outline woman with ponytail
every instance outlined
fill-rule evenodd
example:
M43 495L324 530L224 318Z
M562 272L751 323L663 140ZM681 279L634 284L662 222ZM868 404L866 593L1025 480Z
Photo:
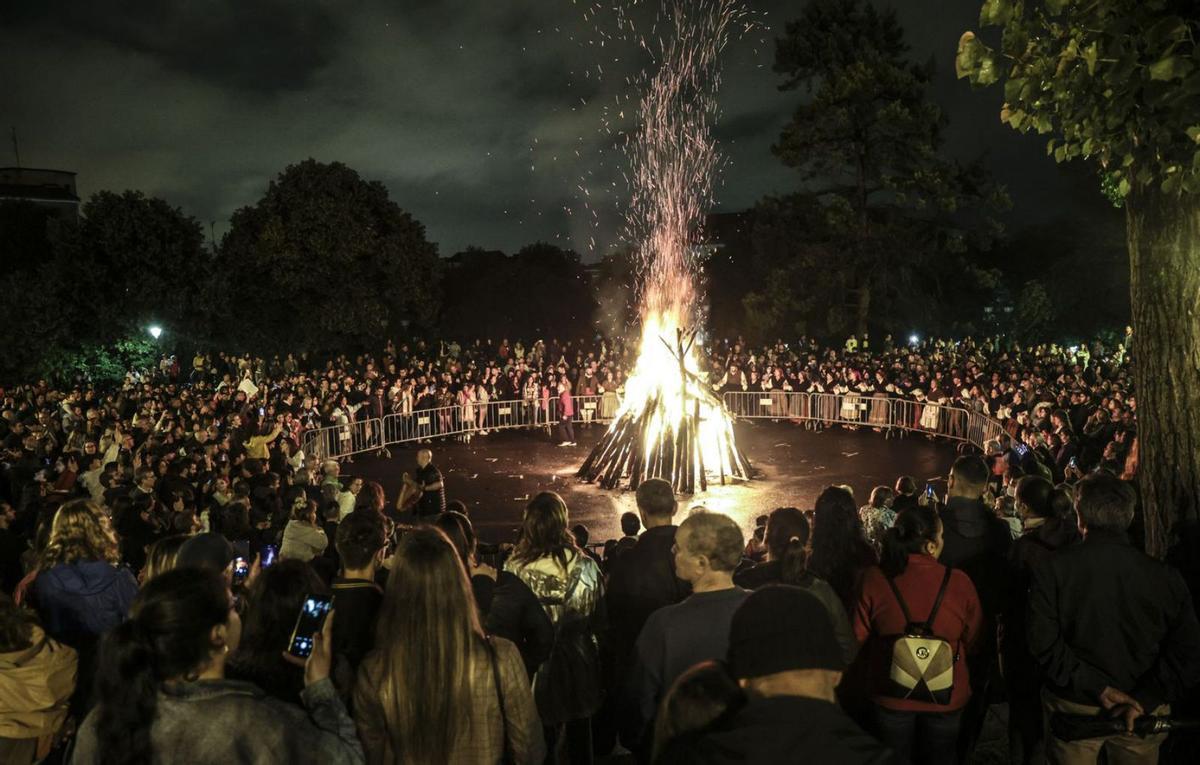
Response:
M765 537L767 556L765 561L735 574L733 584L748 589L757 589L770 584L786 584L804 588L819 599L829 613L844 658L848 664L857 652L858 644L850 627L846 611L839 597L828 583L807 569L807 546L810 535L808 519L802 511L791 506L774 509L768 516Z
M314 642L314 649L305 666L304 709L269 698L253 684L225 679L226 658L240 644L241 622L221 575L197 568L182 568L162 573L146 583L132 605L131 617L108 634L101 645L96 688L97 704L80 728L71 762L111 765L178 762L220 765L235 763L300 762L361 763L364 758L350 719L330 682L332 612Z
M880 565L867 570L854 617L854 632L864 646L859 658L869 679L876 735L897 753L901 760L934 764L957 762L956 743L963 708L971 696L966 657L977 641L982 625L982 609L972 581L962 571L945 568L937 559L943 547L942 523L934 509L918 506L901 511L883 537ZM948 643L953 655L952 690L944 703L914 699L921 694L896 694L891 678L894 644L918 625L927 625L926 635Z

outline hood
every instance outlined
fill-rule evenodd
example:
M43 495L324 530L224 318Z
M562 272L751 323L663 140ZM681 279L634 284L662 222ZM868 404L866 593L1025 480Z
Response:
M0 652L0 664L8 664L19 666L26 664L33 659L42 651L45 639L45 633L39 625L32 625L31 642L30 646L18 650L6 652Z
M68 564L59 564L46 571L39 573L38 579L45 578L62 590L82 595L93 595L102 592L115 584L122 570L105 561L79 561Z
M1059 518L1049 519L1031 532L1050 548L1057 550L1078 541L1080 537L1077 526L1065 519Z

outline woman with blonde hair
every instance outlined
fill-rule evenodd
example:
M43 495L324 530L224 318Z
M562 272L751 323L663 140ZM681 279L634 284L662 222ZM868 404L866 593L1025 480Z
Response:
M570 763L592 763L591 717L599 708L603 697L600 689L598 636L604 625L598 624L603 587L599 565L579 548L569 529L568 510L561 496L553 492L541 492L530 501L525 511L520 538L504 568L525 583L538 598L554 626L554 647L549 658L535 675L534 688L539 711L551 739L558 739L559 725L565 725L565 741Z
M468 580L457 550L441 530L422 526L407 534L399 543L379 614L376 647L362 662L354 692L355 720L369 763L482 763L487 762L540 763L544 756L543 738L523 662L515 645L504 639L487 637L482 630Z
M88 708L97 646L102 635L123 622L138 591L137 581L129 569L120 565L118 542L107 517L93 501L80 499L65 503L57 511L52 522L48 540L39 557L36 574L30 589L30 599L48 636L78 651L79 671L73 706L74 711L81 712Z
M123 621L138 590L136 579L128 569L121 566L117 539L105 514L91 500L75 500L62 505L54 516L48 542L39 559L37 576L32 585L32 597L45 629L50 636L78 649L84 644L93 643L103 633Z

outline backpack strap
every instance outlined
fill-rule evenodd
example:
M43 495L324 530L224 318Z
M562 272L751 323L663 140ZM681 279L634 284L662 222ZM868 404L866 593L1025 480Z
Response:
M952 574L952 570L948 565L945 569L945 573L937 596L929 616L925 624L926 629L930 635L934 634L933 627L933 623L941 604L949 583Z
M906 631L913 622L910 613L906 604L892 577L887 577L886 579L895 597L899 604L905 619L906 625Z

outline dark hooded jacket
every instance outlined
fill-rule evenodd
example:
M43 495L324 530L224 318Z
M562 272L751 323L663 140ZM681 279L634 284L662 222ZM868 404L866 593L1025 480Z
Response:
M986 619L993 624L1000 613L1005 609L1009 587L1007 562L1012 541L1008 525L997 517L982 501L953 497L939 511L943 526L944 547L938 561L944 565L964 571L975 586Z
M124 620L138 591L138 585L132 573L126 568L119 568L105 561L79 561L67 564L60 564L39 573L33 584L33 597L44 628L48 635L78 649L83 642L92 641Z

